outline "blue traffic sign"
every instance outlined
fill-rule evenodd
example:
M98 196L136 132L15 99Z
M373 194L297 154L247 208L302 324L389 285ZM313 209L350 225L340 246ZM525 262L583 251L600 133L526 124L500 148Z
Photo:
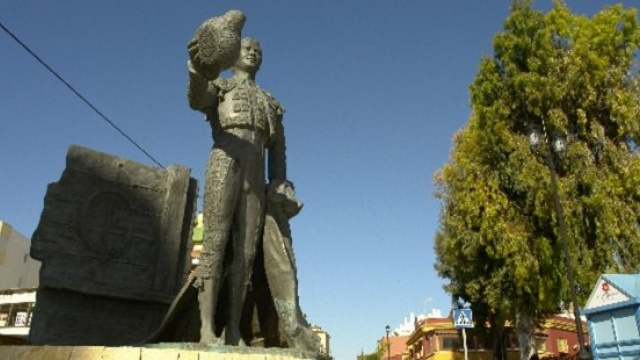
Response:
M455 329L470 328L474 328L471 309L453 309L453 321Z

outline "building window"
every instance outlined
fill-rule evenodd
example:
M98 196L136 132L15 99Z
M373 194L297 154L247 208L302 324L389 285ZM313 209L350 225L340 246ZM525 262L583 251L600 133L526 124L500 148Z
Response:
M30 325L31 317L31 312L33 304L29 303L19 303L15 304L4 304L0 305L0 327L22 327Z
M559 338L558 340L557 338L557 349L559 353L563 353L567 354L569 353L568 348L568 343L567 339L563 338Z
M18 327L23 326L28 326L28 312L26 311L17 311L16 314L14 322L14 326Z
M19 303L14 305L10 314L10 326L29 326L28 319L29 319L28 315L31 309L31 304L27 303Z
M546 342L546 338L541 338L537 337L536 340L537 353L538 352L546 352L547 350Z
M0 305L0 327L4 327L9 326L9 315L11 311L11 304L4 304Z
M459 341L457 336L442 336L441 339L440 350L454 350L458 349L459 345Z

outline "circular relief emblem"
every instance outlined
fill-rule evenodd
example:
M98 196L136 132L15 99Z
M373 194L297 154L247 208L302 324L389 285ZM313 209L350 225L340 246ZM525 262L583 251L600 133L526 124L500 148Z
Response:
M131 208L129 203L125 197L117 193L111 192L104 192L96 195L89 199L82 215L81 232L84 239L96 250L110 257L117 256L129 246L132 238L131 233Z

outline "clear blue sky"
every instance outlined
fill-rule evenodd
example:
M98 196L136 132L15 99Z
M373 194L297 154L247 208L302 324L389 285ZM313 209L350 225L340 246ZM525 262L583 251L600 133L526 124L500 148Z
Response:
M433 173L447 161L453 133L465 124L470 113L468 86L475 75L480 58L491 53L492 37L501 29L511 1L505 0L383 0L161 1L86 1L4 0L0 3L0 20L75 87L164 165L179 164L192 168L192 176L202 182L206 157L212 144L209 129L200 114L189 109L186 100L186 44L199 24L209 17L237 7L248 16L243 34L261 39L265 57L257 82L276 96L286 107L285 122L287 139L289 175L306 207L291 223L299 271L301 304L309 319L329 332L335 360L353 359L362 350L372 352L386 325L397 326L408 313L450 308L450 300L434 270L433 238L438 225L440 203L434 198ZM36 229L47 184L58 180L64 166L65 153L70 144L78 144L152 165L151 161L126 141L4 33L0 31L0 218L28 237ZM578 13L592 14L603 5L615 1L569 0L569 6ZM536 2L537 7L549 9L550 0ZM622 2L628 6L640 7L640 0Z

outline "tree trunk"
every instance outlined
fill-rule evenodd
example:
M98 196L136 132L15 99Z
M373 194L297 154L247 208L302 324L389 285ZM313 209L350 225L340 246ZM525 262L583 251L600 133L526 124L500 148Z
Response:
M535 324L530 309L527 307L521 307L516 310L516 329L515 329L520 351L520 360L530 360L531 356L537 353L537 347L535 337Z
M505 333L503 327L499 327L492 323L492 348L494 349L494 353L493 360L507 360L506 352L505 339Z

